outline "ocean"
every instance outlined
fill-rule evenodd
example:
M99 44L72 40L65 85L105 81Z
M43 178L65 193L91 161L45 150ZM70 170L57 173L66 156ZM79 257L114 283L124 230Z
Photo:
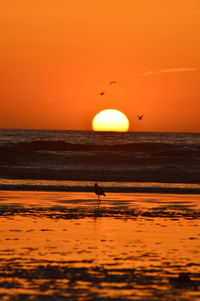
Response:
M200 193L200 133L176 133L154 132L128 132L124 133L114 132L75 131L53 130L32 130L0 129L0 189L46 190L91 191L95 182L100 182L109 192L163 192Z

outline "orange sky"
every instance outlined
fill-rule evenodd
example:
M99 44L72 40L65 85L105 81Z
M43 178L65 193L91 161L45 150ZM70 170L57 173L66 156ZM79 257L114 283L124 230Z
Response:
M76 129L90 130L92 119L96 113L102 110L111 108L120 110L127 115L130 122L130 130L141 131L191 131L200 132L200 0L194 0L82 0L1 0L0 5L0 26L1 30L0 49L0 99L1 103L0 118L0 128ZM142 121L137 120L137 114L145 114ZM111 80L116 80L118 84L108 85ZM102 90L106 91L102 97L98 93Z

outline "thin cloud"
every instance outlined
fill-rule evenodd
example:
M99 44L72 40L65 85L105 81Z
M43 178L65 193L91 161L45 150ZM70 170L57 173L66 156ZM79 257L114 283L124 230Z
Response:
M141 74L141 76L147 76L154 75L156 72L152 70L153 71L148 71L144 73Z
M189 68L181 67L183 68L179 68L165 69L160 70L156 73L160 74L158 73L167 73L182 72L193 72L198 70L195 68Z
M141 74L141 76L149 76L158 74L169 73L185 72L193 72L197 71L197 68L186 67L182 67L180 68L175 68L163 69L156 71L153 70L149 71L146 72Z

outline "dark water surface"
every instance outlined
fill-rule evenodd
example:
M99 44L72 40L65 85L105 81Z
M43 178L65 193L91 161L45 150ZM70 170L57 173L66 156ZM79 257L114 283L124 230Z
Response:
M193 183L200 184L200 133L135 133L133 132L123 133L67 131L0 130L0 178L25 179L62 180L85 181L144 182L185 183Z

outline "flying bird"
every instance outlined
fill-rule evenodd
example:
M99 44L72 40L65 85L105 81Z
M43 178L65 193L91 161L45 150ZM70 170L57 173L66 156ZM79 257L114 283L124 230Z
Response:
M100 197L101 195L105 196L105 194L102 187L100 187L96 182L94 186L94 191L97 196L98 196L98 207L100 202Z
M99 92L99 95L103 96L105 93L106 92L103 91Z
M144 115L137 115L138 119L141 120L142 120Z
M110 80L109 85L116 84L118 82L114 80L112 81L111 82Z

